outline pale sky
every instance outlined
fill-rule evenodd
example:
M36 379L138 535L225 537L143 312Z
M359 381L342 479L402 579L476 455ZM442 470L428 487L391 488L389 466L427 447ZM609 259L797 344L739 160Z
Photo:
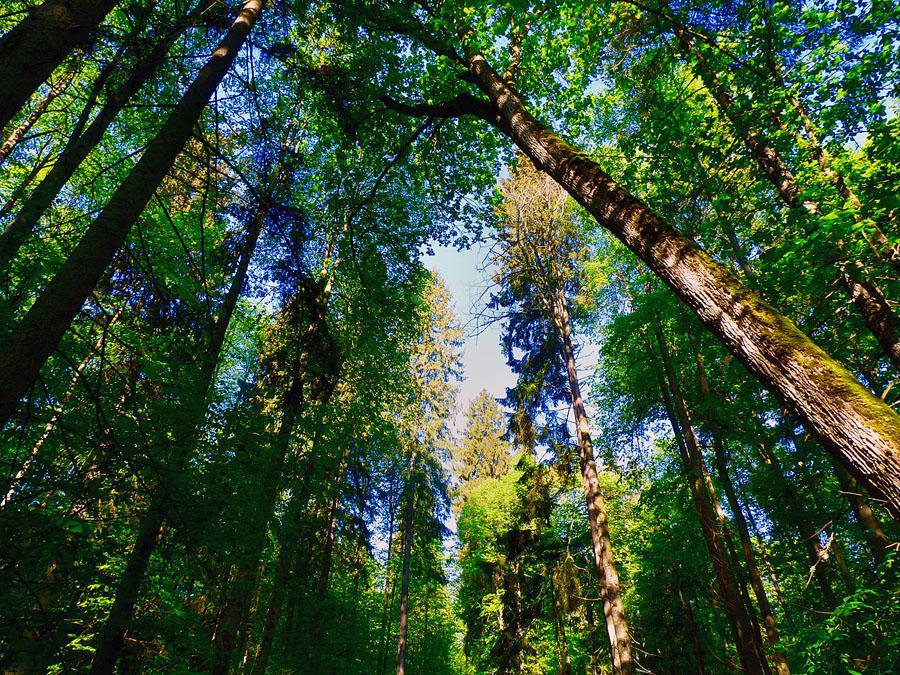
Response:
M457 315L465 330L465 338L463 359L465 374L458 400L459 415L457 419L457 427L461 430L464 425L464 414L470 402L483 388L496 398L505 396L505 388L515 384L515 378L505 361L499 346L500 324L484 327L485 305L490 295L486 291L490 283L483 268L483 261L487 248L476 244L468 250L458 251L451 247L435 247L435 255L426 257L423 261L425 266L441 274L453 296Z

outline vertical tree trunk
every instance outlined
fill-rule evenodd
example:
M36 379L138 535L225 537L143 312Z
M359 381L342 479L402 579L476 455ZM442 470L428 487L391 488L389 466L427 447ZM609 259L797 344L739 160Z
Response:
M409 474L406 492L406 503L404 511L403 556L401 576L400 607L399 630L396 675L405 675L408 633L409 590L410 582L410 561L414 535L413 531L414 521L415 486L415 477L417 450L414 449L410 459Z
M119 88L109 94L95 117L83 131L76 129L52 167L23 203L16 216L0 235L0 270L5 269L15 257L19 249L36 227L40 219L84 160L97 145L120 111L151 77L163 62L168 51L186 28L199 18L211 0L201 0L196 8L182 19L150 48L146 55L138 60L129 76Z
M57 347L63 335L127 237L130 230L189 138L210 97L227 72L262 10L264 0L247 0L222 42L191 84L157 135L150 143L138 163L115 193L106 207L89 228L68 258L0 348L0 426L6 422L36 379L42 366Z
M559 662L558 675L571 675L571 657L568 644L563 615L560 609L551 575L551 600L554 617L554 625L556 629L558 664Z
M575 419L583 488L588 510L595 563L598 575L612 657L613 672L617 675L630 675L634 670L628 625L621 597L621 591L610 538L605 502L599 485L589 424L580 389L572 340L571 323L565 299L561 290L552 301L552 320L557 329L562 345L562 357L566 367Z
M113 673L120 653L126 631L130 625L136 600L153 552L161 533L170 499L168 487L164 482L154 488L149 509L145 514L107 619L101 632L92 664L92 672L96 675ZM267 206L261 206L251 221L234 276L224 299L218 316L212 323L209 342L203 352L197 389L187 398L205 401L208 397L216 366L219 360L228 326L246 282L249 264L259 238ZM184 428L174 436L182 440L173 448L168 464L174 473L180 472L188 462L202 419L192 418L184 422Z
M618 184L595 163L535 119L511 84L496 73L481 54L466 52L471 77L491 103L490 107L475 104L464 112L483 117L513 140L533 162L565 188L600 224L618 238L682 299L733 355L737 357L760 382L790 407L814 436L876 497L882 499L893 516L900 517L900 418L863 386L842 366L824 352L785 317L776 311L690 240ZM434 114L432 109L412 109L409 114Z
M681 393L680 387L661 327L656 323L654 331L662 359L665 382L661 378L660 385L672 426L678 441L703 536L713 564L720 596L731 625L741 666L745 672L760 675L764 672L764 651L758 634L744 605L737 578L729 560L725 540L727 533L722 529L718 506L709 490L708 475L699 442L694 431L690 415Z
M706 675L705 659L701 641L692 606L689 600L684 597L680 581L677 577L673 577L677 592L680 606L684 615L686 625L694 652L697 668L698 675Z
M393 589L391 582L390 565L393 545L396 502L389 496L388 511L389 509L387 552L385 566L384 601L381 630L380 651L377 675L383 675L386 669L387 655L388 630L390 623ZM395 494L393 488L389 495ZM395 485L392 480L392 489Z
M0 96L0 129L4 128L40 86L75 48L86 41L116 4L116 0L48 0L29 12L28 16L11 31L0 38L0 82L4 83Z

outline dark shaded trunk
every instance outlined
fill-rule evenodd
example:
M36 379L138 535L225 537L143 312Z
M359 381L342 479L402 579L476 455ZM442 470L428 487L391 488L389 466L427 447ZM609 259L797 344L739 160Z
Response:
M27 102L31 96L73 50L86 41L116 4L118 0L48 0L29 12L28 16L12 30L0 38L0 81L3 85L0 101L0 129L4 128Z
M679 579L675 576L674 580L677 594L691 642L696 662L698 675L705 675L706 670L704 653L692 606L689 600L684 596Z
M0 425L5 423L38 377L41 368L58 346L60 340L130 232L132 227L191 135L210 97L227 72L262 10L264 0L247 0L222 42L191 84L158 134L150 143L139 161L115 193L106 207L89 228L68 258L0 348Z
M0 235L0 270L5 269L15 257L19 249L37 226L40 219L84 160L101 140L104 134L119 113L129 101L155 73L163 62L170 48L189 25L198 18L209 4L209 0L202 0L196 8L153 45L147 53L138 60L126 81L117 89L109 94L93 120L81 131L78 125L51 169L24 201L15 218ZM101 74L100 80L105 80L110 73ZM93 98L100 93L96 90Z
M746 519L734 485L728 470L728 453L723 434L723 430L715 411L719 401L713 400L701 355L698 349L695 354L699 379L700 394L706 399L707 423L712 437L716 468L724 492L732 512L749 578L763 622L768 650L776 671L780 675L789 675L790 669L786 656L777 646L780 638L776 620L763 583Z
M511 84L499 76L480 54L467 54L471 77L490 100L490 106L472 103L444 114L478 114L509 136L537 166L553 178L604 227L628 247L693 310L701 321L743 365L802 420L807 429L896 517L900 517L900 421L894 411L864 388L846 369L820 349L789 320L766 303L735 276L607 175L599 165L535 119ZM410 114L434 114L434 109L400 108Z
M171 496L164 480L153 492L149 509L144 517L109 614L101 632L92 664L92 674L113 674L122 647L125 634L131 622L134 608L147 568L165 522ZM196 389L188 396L188 400L207 400L230 321L246 282L249 265L261 232L266 207L260 207L251 221L234 276L224 299L218 315L212 323L209 340L204 349ZM185 439L171 450L168 464L170 472L177 473L183 470L189 459L199 429L203 421L201 417L185 420L184 428L175 434L176 438Z
M659 379L666 410L678 443L702 532L715 572L719 594L730 622L735 643L742 668L745 672L760 675L765 671L764 662L765 657L759 634L746 610L737 577L729 559L726 542L727 533L723 527L723 515L711 487L699 442L694 431L691 417L681 393L680 386L661 327L657 324L654 331L661 356L665 380Z
M566 367L575 420L583 487L589 517L595 565L598 575L612 657L613 672L617 675L626 675L634 672L634 667L628 625L622 601L620 585L612 548L605 502L599 485L589 424L580 389L572 340L571 323L565 298L560 290L553 300L551 317L560 337L563 361Z
M882 562L891 542L879 519L866 498L856 480L841 465L835 465L835 472L840 483L842 492L847 499L859 524L863 529L864 535L876 562Z
M387 552L385 566L384 601L382 619L379 660L377 674L381 675L385 672L387 659L387 641L393 595L393 585L391 581L390 567L393 545L396 503L393 499L389 497L388 509L389 513L388 531ZM389 494L394 494L393 488ZM392 488L396 485L392 483Z
M326 404L333 393L340 362L323 358L323 350L334 352L334 344L325 344L329 339L325 319L330 293L332 266L322 290L313 279L306 278L291 302L303 302L309 310L309 324L303 339L301 351L287 367L294 374L282 395L280 416L273 434L267 463L262 469L259 481L260 492L257 498L256 520L250 527L251 534L240 557L231 590L227 595L220 625L213 642L214 654L212 672L223 675L229 671L234 652L241 643L241 635L245 633L249 619L250 599L260 577L259 569L269 524L273 516L295 425L302 414L304 384L313 355L322 359L324 369L311 384L311 400Z
M410 583L410 561L414 535L413 531L414 521L415 493L415 476L417 451L413 450L410 460L403 525L403 555L401 577L399 628L396 675L405 675L408 633L409 589Z

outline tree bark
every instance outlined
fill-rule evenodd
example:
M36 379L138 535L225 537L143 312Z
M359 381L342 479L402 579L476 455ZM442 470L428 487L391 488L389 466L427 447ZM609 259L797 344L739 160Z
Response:
M595 564L598 575L612 657L613 672L617 675L628 675L634 672L634 668L628 624L624 611L619 580L613 554L605 503L598 480L589 423L581 394L575 359L570 319L566 301L560 289L552 303L552 319L560 338L563 361L566 367L575 420L583 487L589 518Z
M684 400L662 329L657 323L653 328L661 356L665 381L660 377L660 384L667 412L678 442L702 532L715 572L720 596L731 625L735 644L744 672L763 675L765 657L760 638L744 605L737 577L728 557L725 539L727 535L722 526L721 509L710 490L708 475L699 442L694 431L691 417Z
M121 580L117 589L113 605L102 630L92 664L92 673L96 675L111 675L114 671L146 571L165 522L171 496L167 485L161 483L153 490L150 507L144 517ZM203 353L197 389L186 398L190 400L207 400L228 327L247 279L248 268L262 229L263 220L267 206L262 205L251 220L235 273L217 317L213 320L208 343ZM203 417L185 420L185 428L174 436L183 440L176 445L167 464L174 473L181 472L187 463Z
M415 491L415 473L417 450L414 449L410 459L409 476L407 486L406 504L404 512L403 556L401 576L400 607L398 646L396 675L405 675L408 633L409 590L410 582L410 562L413 538Z
M150 143L140 160L116 192L106 207L89 228L68 258L0 348L0 426L9 420L19 402L36 380L43 365L57 347L62 337L130 232L132 226L163 179L190 136L210 97L227 72L262 10L265 0L247 0L222 42L191 84L158 134Z
M735 98L726 88L701 52L694 47L692 41L683 28L676 26L674 30L686 57L693 55L701 78L720 109L756 160L762 172L774 187L780 199L789 207L807 212L815 219L822 216L817 203L800 201L801 187L777 150L758 129L751 127L735 109ZM852 263L853 269L848 271L847 257L840 244L825 238L829 258L838 273L840 282L869 330L874 336L895 368L900 372L900 323L878 286L871 280L860 278L860 263ZM820 169L845 199L856 199L847 186L831 168L822 148L817 145ZM812 123L804 114L803 118L810 127Z
M209 4L209 0L202 0L197 7L151 47L150 51L137 62L126 81L116 90L109 94L95 117L83 131L73 134L52 167L24 202L16 216L0 235L0 270L5 269L15 257L19 249L36 227L40 219L84 160L97 145L118 114L128 102L154 74L163 62L168 51L185 29L198 18Z
M836 464L835 469L843 494L847 499L859 524L863 529L867 542L877 563L882 561L891 543L889 538L876 514L867 500L856 480L841 466Z
M25 104L31 96L73 50L86 41L116 4L116 0L48 0L35 8L11 31L0 38L0 80L3 84L3 90L0 96L0 128L4 128Z
M774 613L766 592L757 561L746 518L728 470L728 454L723 434L723 430L715 411L718 401L713 400L702 357L695 345L695 358L698 370L700 395L706 399L707 421L712 438L715 460L718 476L732 512L750 581L763 622L769 653L778 675L790 675L790 669L786 656L777 646L780 638Z
M696 243L669 224L611 178L594 161L568 144L532 116L514 87L495 72L481 54L469 53L467 57L471 77L491 103L466 105L463 110L448 110L447 115L475 114L489 121L514 141L537 166L551 176L604 227L628 247L693 310L701 321L745 367L800 418L808 430L876 497L883 500L893 517L900 517L900 418L883 402L871 394L847 370L818 347L791 322L698 247ZM434 109L406 109L407 114L434 114Z

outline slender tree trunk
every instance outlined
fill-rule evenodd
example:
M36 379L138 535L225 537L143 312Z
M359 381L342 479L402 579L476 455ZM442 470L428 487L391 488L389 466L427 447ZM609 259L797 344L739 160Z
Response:
M31 96L73 50L86 41L116 4L116 0L48 0L29 12L28 16L11 31L0 38L0 81L4 84L0 96L0 128L4 128L25 104Z
M568 644L563 615L560 609L555 590L551 580L551 598L553 609L557 638L557 648L559 664L559 675L571 675L571 657Z
M229 671L234 650L238 647L242 626L247 623L250 597L259 577L260 562L264 547L266 533L273 515L294 428L301 414L304 383L312 353L326 334L325 318L335 266L331 267L323 280L325 287L321 290L313 281L299 293L305 294L304 300L311 309L310 322L304 337L304 346L289 370L294 373L282 400L281 416L274 431L269 460L260 477L260 489L251 536L238 567L231 592L227 597L221 624L213 643L214 655L212 671L213 675L223 675ZM319 382L312 387L312 399L326 404L334 391L334 384L326 381L329 376L337 373L321 373Z
M59 82L50 86L48 93L44 96L33 112L18 125L0 147L0 166L4 163L15 148L24 138L28 132L47 110L53 101L68 87L75 75L75 69L73 68L63 74Z
M675 576L674 581L679 601L685 620L686 625L694 652L697 668L698 675L705 675L706 672L705 659L701 641L692 606L689 600L685 598L679 579Z
M813 573L829 608L836 606L836 600L829 576L831 571L830 556L821 543L816 533L809 525L811 518L802 500L788 480L778 459L771 448L764 442L758 447L764 464L768 467L770 475L783 502L790 521L797 529L801 542L806 549ZM821 564L823 569L819 570Z
M400 607L399 630L396 675L405 675L407 649L410 574L410 561L414 535L413 533L415 500L415 477L417 450L414 449L410 459L405 510L404 508L403 558L401 576Z
M841 465L835 464L835 472L841 485L841 489L850 504L856 518L863 530L867 541L876 562L882 561L891 543L880 521L866 498L856 480Z
M210 0L201 0L197 7L180 21L150 48L146 55L138 60L126 81L117 89L109 94L95 117L83 131L76 129L52 167L24 202L16 216L0 235L0 270L5 269L15 257L19 249L36 227L40 219L84 160L97 145L118 114L128 102L154 74L163 62L169 50L185 29L200 17Z
M589 517L595 563L598 575L612 657L613 672L617 675L626 675L634 672L628 624L624 611L618 575L613 555L605 503L598 480L589 423L580 390L571 331L571 324L565 299L560 291L553 300L552 319L558 331L562 346L562 357L566 367L575 419L583 486Z
M65 262L0 348L0 426L6 422L36 379L42 366L57 347L60 340L129 233L134 223L163 179L191 134L210 97L227 72L262 10L264 0L247 0L219 47L191 84L158 134L150 143L139 161Z
M690 415L681 393L680 387L661 327L656 323L654 330L660 352L666 382L660 381L665 406L678 441L702 531L716 575L719 592L726 613L730 621L741 666L745 672L760 675L764 672L764 653L759 636L744 605L738 581L729 559L725 539L727 534L722 527L721 509L710 490L710 485L701 449L693 427Z
M109 614L102 630L92 664L92 674L113 674L122 647L125 634L130 624L142 582L166 519L166 513L171 496L164 482L153 491L150 507L144 517ZM205 401L208 397L216 366L219 360L228 326L246 282L249 265L261 232L266 206L261 206L251 221L234 276L224 299L218 316L212 323L209 341L203 354L196 391L187 398ZM174 473L181 472L187 462L203 419L192 418L184 422L184 427L175 437L185 439L174 447L168 464Z
M467 59L472 78L491 104L470 103L437 111L450 116L472 114L484 118L512 139L532 161L567 190L598 222L620 240L681 298L734 356L801 419L809 431L896 517L900 517L900 418L859 383L849 371L825 353L784 316L775 310L688 238L634 197L583 153L574 148L533 117L512 85L495 72L481 54L468 52ZM436 114L435 108L393 105L403 113L419 115Z
M318 428L301 479L298 483L300 492L291 498L280 538L277 563L273 580L272 594L268 601L259 644L254 659L253 672L261 675L265 673L273 644L276 630L280 619L291 571L295 561L297 544L297 533L300 528L302 515L309 500L311 479L314 471L317 446Z
M768 649L776 671L780 675L790 675L790 669L786 656L777 646L780 638L776 620L763 583L746 519L728 470L728 457L722 428L715 412L715 407L719 401L713 401L702 356L695 344L695 357L698 373L700 394L706 399L707 421L712 438L716 466L720 481L733 515L750 581L763 622Z
M384 603L382 619L378 675L383 675L386 669L388 628L390 624L390 618L393 594L391 580L390 567L394 534L395 512L395 502L390 496L388 506L389 514L388 531L387 552L385 566ZM393 489L390 494L393 495Z

